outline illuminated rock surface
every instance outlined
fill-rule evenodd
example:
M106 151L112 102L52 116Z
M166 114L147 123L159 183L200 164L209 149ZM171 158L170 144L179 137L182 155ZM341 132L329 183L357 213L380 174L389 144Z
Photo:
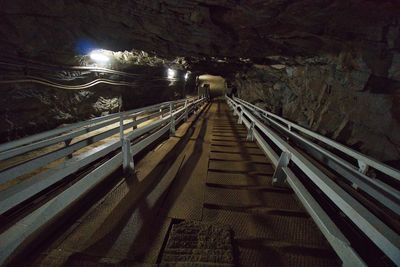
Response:
M400 46L399 24L400 5L395 1L276 1L211 1L207 0L175 1L71 1L0 1L0 46L3 56L15 56L60 64L78 64L81 58L75 56L93 47L118 51L145 50L149 55L130 58L129 64L158 67L174 63L178 68L191 70L195 75L206 73L222 75L237 87L240 96L279 113L288 118L354 147L376 158L387 161L394 161L400 158L399 120ZM24 85L17 88L1 84L2 92L1 120L4 125L0 140L15 139L42 127L31 110L38 110L37 114L53 114L45 119L55 125L116 110L114 99L120 95L131 95L133 90L135 97L128 97L128 106L132 107L145 104L140 100L145 94L137 86L109 91L107 87L89 92L72 93L58 92L50 97L44 89L37 93L38 88ZM170 91L161 94L153 87L166 88L164 82L144 86L159 97L154 102L179 97L182 86L170 87ZM24 106L32 115L13 114ZM70 103L66 109L62 108L63 103ZM61 117L66 120L53 119Z

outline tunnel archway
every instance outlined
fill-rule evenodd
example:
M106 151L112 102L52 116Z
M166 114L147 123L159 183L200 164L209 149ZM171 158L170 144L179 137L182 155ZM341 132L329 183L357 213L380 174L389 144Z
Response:
M226 79L221 76L212 75L208 74L203 74L199 76L199 86L201 87L207 84L209 84L210 88L210 97L213 98L217 97L222 96L225 94L226 90Z

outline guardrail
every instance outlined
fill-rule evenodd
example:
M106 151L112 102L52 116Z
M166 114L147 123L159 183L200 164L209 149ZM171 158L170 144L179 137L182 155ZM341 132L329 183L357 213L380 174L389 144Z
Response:
M167 102L133 110L110 115L77 123L61 128L49 131L8 143L0 145L0 160L6 160L34 150L50 147L61 142L66 146L54 151L38 156L0 171L0 185L23 175L28 174L58 159L69 157L56 166L32 176L17 184L2 191L0 197L0 212L1 216L64 179L85 167L108 155L112 157L60 193L35 210L16 222L0 234L0 264L4 263L18 249L25 245L25 241L30 239L43 227L102 180L118 169L122 164L124 171L128 174L134 170L133 157L169 131L172 136L175 132L175 126L184 120L204 103L206 99L188 98L182 100ZM119 138L114 139L71 158L71 153L119 133ZM98 133L94 131L105 127L105 131ZM123 132L129 128L133 128L132 132L126 133ZM78 137L82 139L72 143L73 139ZM137 126L145 122L145 126Z
M358 189L363 191L376 201L388 208L396 214L400 214L400 193L396 188L382 180L369 177L365 174L369 166L385 174L396 182L400 180L400 172L388 166L325 137L311 131L238 98L226 96L227 103L233 110L234 114L238 116L238 123L243 124L249 129L247 138L251 140L255 139L276 168L273 178L273 184L280 186L289 184L305 207L323 234L346 266L367 266L352 247L349 241L311 194L296 175L295 168L300 169L302 173L316 185L323 193L361 231L390 259L397 265L400 264L400 236L355 198L342 188L323 172L317 164L312 161L297 149L287 142L286 137L301 146L304 151L323 162L326 166L334 170ZM333 153L335 149L356 160L359 166L354 166L351 162ZM331 149L320 146L321 144L328 145ZM277 130L284 134L284 139Z

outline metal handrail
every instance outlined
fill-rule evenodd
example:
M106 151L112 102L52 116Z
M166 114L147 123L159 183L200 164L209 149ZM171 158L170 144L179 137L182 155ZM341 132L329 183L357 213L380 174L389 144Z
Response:
M53 161L69 155L73 152L118 133L130 127L136 127L129 135L129 142L164 124L184 111L185 108L189 108L188 113L192 111L193 106L205 100L188 99L184 102L181 100L172 102L168 105L176 104L176 109L173 110L172 114L168 114L162 118L154 121L144 127L136 128L138 124L160 115L159 108L165 106L165 104L151 106L140 110L141 114L146 112L150 114L138 120L124 124L124 120L139 113L125 112L119 114L121 118L116 118L120 121L119 130L117 125L115 128L87 137L75 143L48 153L28 160L0 171L0 182L4 183L42 167ZM122 137L116 142L110 142L100 150L97 150L91 154L87 155L87 158L79 156L66 161L60 165L65 166L60 171L66 175L61 175L51 173L54 169L32 176L29 180L16 185L12 188L4 190L0 196L0 214L1 214L40 191L50 184L43 182L48 180L47 177L53 177L50 182L53 183L77 170L77 168L69 168L73 166L83 167L75 161L79 157L79 162L89 159L88 164L103 156L121 146ZM53 139L49 139L48 145L53 144ZM107 125L115 122L115 119L107 122ZM88 132L79 130L78 133L85 134ZM187 103L182 108L181 103ZM36 183L31 183L36 180L39 181ZM36 190L31 190L33 186ZM150 113L155 111L157 113ZM98 127L90 129L97 129Z
M76 151L119 132L117 127L95 135L94 136L90 136L73 144L70 144L71 140L81 135L87 134L95 130L115 123L117 119L106 120L105 123L103 118L100 124L90 125L93 120L78 123L74 125L86 125L85 129L80 128L74 132L55 137L35 143L17 147L0 153L0 158L2 160L19 155L38 148L42 148L61 142L65 142L66 146L64 147L18 164L7 168L7 169L0 171L0 183L4 183L17 177L28 173L53 161L69 155ZM150 113L163 108L174 104L177 108L188 100L184 99L182 100L168 102L130 111L123 112L119 114L113 114L113 117L118 116L126 119L135 117L146 112ZM124 130L131 127L135 127L142 121L135 121L126 123L125 125L123 121L120 125ZM52 130L46 136L51 136L56 131ZM41 134L45 136L46 132ZM67 129L71 127L63 127Z
M0 152L12 150L28 145L63 134L70 134L69 132L80 128L93 126L98 123L114 119L120 117L120 113L115 113L87 120L71 124L67 126L47 131L13 141L2 144L0 144ZM181 99L176 101L168 101L161 103L141 108L139 108L123 112L121 112L124 116L133 115L154 108L161 108L168 107L172 103L184 103L187 99ZM65 136L65 139L62 139L61 142L71 137L69 136ZM189 100L193 101L194 97ZM41 148L39 147L35 147L34 149ZM4 155L2 159L6 158ZM110 124L114 122L109 122Z
M289 164L290 161L301 170L342 212L396 264L400 263L400 236L395 232L353 197L333 181L322 171L301 153L288 143L263 122L260 119L260 112L265 113L265 111L237 98L230 98L226 96L227 102L234 111L234 114L239 116L238 122L243 124L249 129L249 133L248 137L253 138L259 143L262 150L270 157L271 161L277 168L273 177L273 181L277 184L287 183L291 186L329 242L343 261L344 265L355 266L366 266L363 261L351 246L349 242L322 208L305 188L293 172ZM279 156L269 145L271 141L281 152ZM266 143L265 137L270 141ZM274 114L275 119L278 116ZM270 116L270 112L266 112ZM379 166L375 161L375 165Z
M271 117L285 124L288 129L296 129L300 132L312 137L325 144L344 153L357 161L359 165L359 169L364 172L365 172L368 167L371 167L399 181L400 181L400 171L361 153L345 146L339 143L320 134L311 131L290 121L270 112L264 110L250 103L238 98L233 97L234 100L250 109L264 114L267 118Z
M159 115L158 108L170 107L169 113L145 126L135 129L127 135L120 134L120 140L114 140L66 161L51 169L36 175L3 191L0 197L0 214L3 214L46 189L93 162L113 152L117 152L111 158L92 171L87 174L65 190L54 196L41 206L22 218L0 234L0 265L7 262L16 249L23 247L40 234L40 230L48 223L59 215L79 198L87 193L103 179L109 175L122 165L125 171L132 171L128 168L134 166L132 158L169 131L172 135L175 131L175 125L188 118L189 114L195 112L206 100L205 98L197 99L192 98L168 102L118 114L113 114L112 119L119 115L122 129L133 124L123 124L124 119L138 112L158 111L154 114ZM51 131L51 134L45 133L40 136L41 141L44 136L53 137L57 131ZM22 144L14 142L10 149ZM74 125L89 125L86 121ZM36 137L32 139L27 138L24 142L29 144L26 140L34 140Z
M254 105L240 99L234 98L237 102L255 113L257 117L268 120L268 122L277 127L291 137L297 140L309 148L310 152L314 155L322 159L330 167L340 174L353 185L353 186L362 190L374 198L379 202L400 216L400 191L388 184L378 179L372 178L368 176L344 159L336 155L330 151L322 147L313 140L309 140L305 136L292 130L293 124L288 127L286 125L279 123L275 119L271 119L271 116L264 116L260 108L256 109ZM275 118L280 117L274 114L273 114ZM316 138L316 140L320 140L322 138ZM266 112L267 114L271 114L270 112ZM392 169L397 172L399 171Z

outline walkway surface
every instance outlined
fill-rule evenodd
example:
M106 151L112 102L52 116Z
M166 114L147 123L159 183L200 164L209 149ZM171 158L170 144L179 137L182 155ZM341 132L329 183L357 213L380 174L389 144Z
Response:
M139 263L146 265L172 265L180 263L203 266L208 264L250 266L337 266L341 263L312 220L307 214L291 190L271 186L271 179L274 169L256 143L246 141L246 129L237 123L225 103L218 100L207 106L197 118L192 118L178 129L176 135L154 149L137 164L135 177L126 177L79 219L72 224L46 248L36 260L36 264L44 266L60 266L135 265Z

